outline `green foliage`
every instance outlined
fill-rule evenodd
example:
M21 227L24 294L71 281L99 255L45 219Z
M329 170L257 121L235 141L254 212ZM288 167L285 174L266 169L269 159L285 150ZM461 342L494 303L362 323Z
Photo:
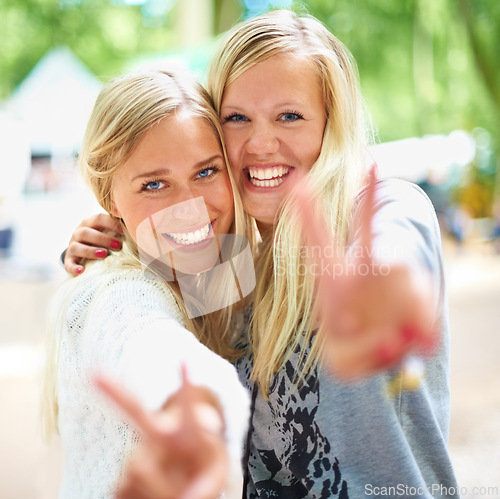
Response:
M120 72L130 58L142 54L164 50L173 45L175 41L169 16L165 25L156 29L145 27L139 6L122 6L103 0L65 0L3 0L0 4L0 31L3 35L0 56L0 100L5 99L25 77L43 55L51 48L58 45L67 45L98 76L105 79Z
M498 165L500 120L500 0L298 0L293 3L294 10L305 11L317 17L350 48L358 64L363 92L381 141L386 141L428 134L446 134L458 128L470 131L481 128L489 131L494 156L490 163L488 182L493 186ZM166 52L178 44L175 32L175 7L166 17L166 22L159 28L146 27L140 6L122 6L119 0L1 0L0 5L0 31L3 35L0 56L0 101L6 98L48 50L57 45L67 45L98 77L105 79L122 71L132 58ZM240 0L213 0L213 29L215 34L237 21L243 11Z
M363 92L380 139L386 141L429 134L446 134L457 128L472 132L478 129L487 129L491 138L489 149L491 156L486 169L479 154L462 189L468 193L463 199L471 204L471 211L477 216L486 216L498 185L496 195L500 197L499 153L500 149L500 15L500 2L496 0L356 0L311 0L306 3L308 12L316 16L349 47L358 64Z
M500 58L500 3L496 0L358 0L354 2L347 0L311 0L306 3L308 11L317 17L350 48L358 64L363 91L382 140L393 140L409 136L419 136L431 133L447 133L456 128L471 130L478 125L487 128L493 133L499 130L500 109L492 109L493 97L486 88L484 76L477 68L478 54L483 57L489 73L495 82L492 86L500 93L500 69L497 63ZM479 41L478 53L474 53L468 35L461 3L467 5L471 24Z

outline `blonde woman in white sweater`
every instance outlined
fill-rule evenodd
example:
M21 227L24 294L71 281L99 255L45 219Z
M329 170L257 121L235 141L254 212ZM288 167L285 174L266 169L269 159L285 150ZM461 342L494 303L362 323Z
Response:
M221 257L231 240L224 235L247 235L239 197L233 197L232 178L227 166L219 122L203 89L185 74L163 71L149 71L118 77L102 89L89 122L80 158L81 170L103 208L124 228L124 252L92 264L83 275L64 283L56 300L57 314L47 367L45 418L48 433L59 431L65 457L60 499L113 498L127 459L141 441L141 434L96 388L93 378L98 374L117 380L149 411L158 410L156 423L164 421L166 435L178 443L187 427L198 436L195 446L187 441L188 459L174 468L164 497L178 497L188 492L187 481L200 480L206 497L215 497L228 485L227 477L237 478L249 404L247 392L240 384L234 367L220 356L230 359L235 356L229 335L233 307L219 309L208 306L209 315L203 315L204 300L234 286L234 265L227 273ZM183 299L182 277L208 274L217 266L218 272L209 284L218 283L219 289L199 289L205 282L194 280L196 309ZM181 366L185 365L191 382L181 385ZM173 269L162 261L162 256L176 254ZM169 276L161 272L170 267Z

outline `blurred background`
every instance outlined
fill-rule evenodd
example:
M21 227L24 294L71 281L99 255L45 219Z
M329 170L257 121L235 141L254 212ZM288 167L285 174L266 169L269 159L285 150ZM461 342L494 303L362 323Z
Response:
M500 117L500 1L496 0L273 0L2 0L0 7L2 46L0 53L0 405L0 498L5 499L42 499L56 497L60 463L58 441L43 446L38 426L38 402L46 320L53 291L66 276L58 259L77 223L99 209L80 179L75 164L85 125L100 86L118 73L171 59L197 73L201 80L220 33L239 20L274 8L290 8L316 16L349 47L358 64L362 88L372 118L378 144L371 149L383 176L395 176L416 182L426 190L435 206L442 228L452 327L452 412L450 450L465 497L500 497L500 329L500 179L499 175Z

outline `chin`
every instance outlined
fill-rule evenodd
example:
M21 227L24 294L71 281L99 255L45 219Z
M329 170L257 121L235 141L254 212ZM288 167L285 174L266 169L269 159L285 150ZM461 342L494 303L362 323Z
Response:
M272 225L274 222L276 214L278 210L278 206L274 209L269 207L263 208L262 204L257 203L254 201L247 203L243 199L243 205L245 212L255 219L258 223L266 225Z

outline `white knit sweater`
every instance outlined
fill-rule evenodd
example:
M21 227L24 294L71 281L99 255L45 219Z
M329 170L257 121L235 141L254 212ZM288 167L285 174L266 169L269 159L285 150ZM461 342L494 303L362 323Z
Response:
M59 499L90 499L111 498L126 459L138 441L138 435L127 423L118 410L96 391L92 384L92 376L98 372L108 375L130 390L147 408L156 409L180 386L180 368L182 361L186 363L190 380L195 384L207 386L219 396L226 420L228 444L234 473L241 473L240 466L242 447L248 420L249 401L247 391L240 384L233 366L200 344L192 334L183 328L181 315L167 284L146 278L141 270L108 268L104 262L98 262L77 278L63 323L59 329L60 349L57 382L59 413L59 427L64 453L63 476Z

